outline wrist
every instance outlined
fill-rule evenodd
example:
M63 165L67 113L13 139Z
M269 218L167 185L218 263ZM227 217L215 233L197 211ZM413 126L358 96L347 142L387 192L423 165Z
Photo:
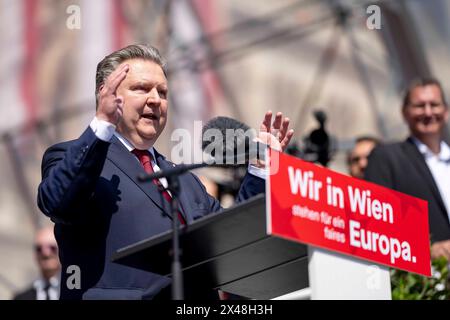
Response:
M100 119L99 119L96 115L92 121L91 120L90 126L96 136L101 140L105 141L109 141L115 132L116 126L108 121L107 121Z

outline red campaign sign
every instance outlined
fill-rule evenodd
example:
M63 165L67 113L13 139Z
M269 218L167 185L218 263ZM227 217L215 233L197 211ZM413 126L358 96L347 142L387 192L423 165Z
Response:
M430 249L428 217L428 205L426 201L362 180L350 177L276 151L270 150L270 175L267 181L267 234L305 243L415 273L431 276Z

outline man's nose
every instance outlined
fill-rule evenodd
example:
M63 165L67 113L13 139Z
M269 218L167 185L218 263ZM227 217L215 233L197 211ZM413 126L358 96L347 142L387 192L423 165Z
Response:
M359 165L361 169L365 169L367 167L368 161L367 157L361 157L359 163Z
M158 106L161 102L161 98L157 89L155 88L153 88L149 93L147 99L147 104L158 104Z
M53 253L51 248L47 246L43 246L41 250L41 255L45 257L51 256Z
M424 109L424 114L427 116L431 116L433 112L432 107L430 103L426 103L428 104L425 104Z

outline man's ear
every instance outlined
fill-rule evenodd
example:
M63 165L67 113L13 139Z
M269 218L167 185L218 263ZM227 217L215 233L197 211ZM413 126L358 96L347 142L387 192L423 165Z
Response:
M449 118L449 110L448 106L445 106L444 117L445 122L447 123Z
M97 92L95 97L96 99L96 112L98 108L98 103L100 92L103 88L104 86L104 84L100 85L98 92Z
M402 109L402 116L405 121L407 120L406 117L406 110L407 106L403 106Z

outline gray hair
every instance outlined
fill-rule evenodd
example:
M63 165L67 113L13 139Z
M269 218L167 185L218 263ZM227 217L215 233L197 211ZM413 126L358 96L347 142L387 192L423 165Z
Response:
M444 91L441 84L437 79L433 78L425 78L427 77L421 78L420 77L412 80L409 84L404 94L402 108L406 108L410 103L410 96L413 90L418 87L423 87L433 85L437 86L441 94L442 101L445 107L447 107L448 106Z
M105 82L109 75L122 63L127 60L138 59L148 60L160 65L165 75L167 78L166 62L161 56L159 52L155 47L145 44L137 44L133 45L130 45L114 52L103 58L97 65L96 78L96 88L95 92L96 100L96 105L98 102L100 88Z

